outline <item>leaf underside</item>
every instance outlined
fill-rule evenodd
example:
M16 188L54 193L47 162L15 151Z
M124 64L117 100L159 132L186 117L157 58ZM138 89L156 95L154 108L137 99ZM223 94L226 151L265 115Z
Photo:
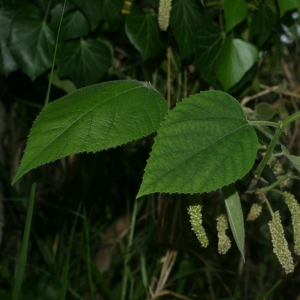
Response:
M249 125L242 109L237 101L229 95L218 91L207 91L190 97L177 105L169 114L158 131L152 151L146 167L142 185L137 197L156 192L179 193L198 193L209 192L231 183L245 175L253 166L258 144L254 129Z
M31 130L19 170L13 179L13 183L30 170L63 157L82 152L94 152L118 146L147 135L157 130L167 111L167 105L165 99L147 83L135 81L113 81L99 84L80 89L46 106L37 118Z
M234 238L240 252L245 262L244 247L245 238L244 221L243 214L240 199L238 193L235 188L233 184L232 184L228 186L224 186L222 189L225 199L226 210L230 225Z

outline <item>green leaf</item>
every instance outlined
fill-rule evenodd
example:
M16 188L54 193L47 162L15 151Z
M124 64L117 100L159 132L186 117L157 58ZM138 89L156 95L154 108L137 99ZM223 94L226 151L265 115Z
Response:
M223 87L226 92L233 86L240 81L245 74L253 65L258 57L258 49L251 44L243 41L239 39L232 39L231 37L227 37L222 47L217 64L216 71L217 77L219 81Z
M101 79L110 65L112 60L112 55L109 47L105 43L100 40L94 39L81 39L77 41L71 41L60 46L57 62L58 60L58 74L60 78L67 77L72 79L78 88L95 83Z
M104 20L112 24L120 13L121 10L124 2L124 0L102 0L102 8L103 6L102 12L103 10L102 14L103 20Z
M97 27L102 18L102 6L99 0L88 0L90 1L82 0L71 0L84 14L86 17L90 25L91 30L94 31Z
M218 189L235 181L245 175L253 167L258 145L257 139L254 129L250 126L240 105L232 96L219 91L209 91L194 95L179 103L169 114L158 131L152 151L146 167L142 185L137 197L156 192L179 193L203 193Z
M255 108L255 110L257 114L261 120L269 120L273 118L276 112L276 111L273 107L273 106L268 103L264 102L260 102Z
M170 19L170 23L173 33L178 44L180 49L181 55L183 59L195 52L195 44L194 39L195 33L203 25L201 10L197 0L173 0Z
M60 31L59 40L60 41L75 39L82 36L86 36L89 32L90 28L85 17L79 10L75 10L66 14L63 19ZM51 22L53 25L54 31L57 32L63 8L62 4L57 4L51 11Z
M282 16L288 11L292 9L295 9L300 7L300 1L298 0L277 0L279 8L280 13L280 17L284 17Z
M196 49L196 58L194 63L196 67L199 71L204 80L215 87L218 86L215 73L214 71L216 66L216 63L220 53L220 51L224 41L224 35L218 28L211 24L212 25L206 24L208 25L202 27L196 35L195 39Z
M227 33L231 30L238 24L244 20L247 16L247 5L245 1L246 0L224 0L224 10L226 25L226 31Z
M82 152L94 152L118 146L150 134L158 128L167 112L167 105L165 100L150 84L136 81L111 81L83 88L69 94L45 107L35 121L30 133L19 170L13 179L13 183L30 170L63 157Z
M295 156L290 154L287 148L282 145L281 144L281 148L285 157L289 160L296 169L300 172L300 158L299 156Z
M234 186L234 184L230 184L232 185L222 187L223 194L225 198L225 203L228 217L230 225L235 241L242 256L244 261L245 261L244 247L245 239L244 221L242 209L240 200L239 195Z
M159 27L157 19L155 15L151 12L147 12L140 9L136 7L133 7L130 14L127 16L125 28L127 36L136 49L141 53L143 60L156 56L162 53L164 49L163 44L161 40Z
M250 28L251 35L258 35L257 42L257 47L261 47L270 36L272 32L277 21L277 17L275 13L273 12L271 8L264 4L262 4L259 10L255 15L252 21Z
M17 19L13 21L10 40L10 48L21 70L30 77L32 81L51 67L53 58L55 40L54 35L48 24L42 20L29 18Z
M3 75L7 76L14 71L18 69L18 65L13 57L11 52L7 45L10 33L12 20L10 13L6 9L2 8L0 10L0 71Z

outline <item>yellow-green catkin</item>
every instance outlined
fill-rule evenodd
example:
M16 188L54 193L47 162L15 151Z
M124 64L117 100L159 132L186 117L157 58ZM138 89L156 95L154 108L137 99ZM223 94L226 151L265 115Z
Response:
M188 206L188 211L190 218L192 229L195 233L197 238L203 247L207 247L209 243L207 235L203 226L202 225L202 215L201 211L202 209L201 200L195 196L191 196L190 201L189 208Z
M158 20L160 28L162 31L166 31L169 25L170 14L172 5L171 6L172 0L160 0L159 7L158 16Z
M279 211L276 211L273 216L272 220L268 223L270 229L273 247L273 251L276 255L277 256L280 263L285 270L286 274L294 271L294 267L292 258L290 250L288 249L288 245L284 235L283 227L282 226Z
M260 203L253 203L251 207L250 211L247 217L247 221L253 221L257 219L260 215L262 211L262 204Z
M290 211L292 218L292 223L294 234L294 245L295 243L294 250L295 254L300 255L300 206L299 204L293 195L287 192L284 192L285 201Z
M225 213L223 213L219 215L216 220L217 221L218 241L218 251L220 254L224 254L230 249L231 245L231 241L227 235L226 234L226 230L229 228L228 221L227 217Z

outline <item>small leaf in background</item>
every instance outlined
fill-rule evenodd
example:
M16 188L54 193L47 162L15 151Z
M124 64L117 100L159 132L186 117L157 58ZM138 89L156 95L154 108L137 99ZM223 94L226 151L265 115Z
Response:
M179 193L203 193L218 189L235 181L245 175L252 167L255 159L258 145L257 139L254 129L250 126L238 101L229 95L218 91L209 91L191 96L178 104L168 115L158 131L152 151L148 160L142 184L137 197L156 192Z
M257 46L259 47L263 45L270 36L272 32L277 21L277 17L270 7L264 4L262 4L260 8L256 13L251 23L250 30L252 36L257 35Z
M72 41L65 43L60 47L57 61L58 69L57 71L60 78L68 77L74 81L75 85L79 88L98 82L103 76L110 65L112 60L112 54L108 46L100 40L92 39L81 39L77 41Z
M238 248L242 256L244 261L245 261L244 245L245 241L244 218L240 200L239 195L234 186L234 184L230 184L232 185L222 187L222 191L225 198L225 202L227 214L232 232Z
M217 60L219 56L220 51L224 41L224 35L218 28L211 24L212 25L207 25L202 27L196 34L195 40L196 54L196 58L194 63L196 67L199 71L204 80L215 87L219 86L218 85L215 73L215 69Z
M132 7L131 12L127 17L126 20L125 30L128 37L131 42L140 53L144 61L149 58L156 56L162 53L164 49L164 47L160 36L160 32L158 23L157 18L152 12L147 12L140 9L136 7Z
M55 39L52 31L47 23L38 19L25 18L23 19L15 19L12 24L10 43L10 48L21 70L30 77L32 81L51 67L53 58Z
M39 166L66 156L82 152L94 152L118 146L143 137L157 130L167 111L167 103L163 97L147 83L135 81L112 81L86 87L69 94L45 107L35 121L30 133L20 168L14 178L13 183L27 172Z
M64 15L60 31L59 40L60 41L75 39L82 36L86 36L89 32L90 28L88 23L84 15L78 10L74 10ZM51 11L51 23L53 27L54 32L57 33L63 8L62 4L57 4Z
M7 45L8 43L11 27L11 14L5 8L1 8L0 11L0 73L6 76L6 77L11 73L17 70L18 68L17 64L10 50Z
M53 72L52 81L51 83L55 86L63 90L67 93L70 93L76 90L76 87L73 82L67 79L63 80L60 79L57 74L57 72L56 70ZM50 72L48 75L48 81L50 78Z
M257 114L261 120L269 120L273 118L276 113L276 111L273 107L273 106L268 103L264 102L260 102L255 108L255 110Z
M222 47L217 64L216 69L217 78L223 87L225 91L227 91L242 79L245 74L253 65L256 61L258 57L258 49L253 45L242 40L238 39L232 39L231 37L227 37Z
M299 156L291 155L288 150L287 148L282 145L281 144L281 148L285 157L287 157L287 158L298 171L300 172L300 158Z
M91 30L94 31L98 25L102 18L102 6L100 1L98 0L91 0L87 1L83 0L72 0L73 3L83 12L87 19L90 25Z
M179 46L180 51L183 59L195 52L195 45L194 40L195 32L199 30L199 29L203 23L202 16L199 9L200 7L197 0L173 0L172 5L170 19L170 23L172 31Z
M226 26L226 31L227 33L231 30L237 25L244 20L247 16L248 11L247 10L247 5L245 1L246 0L224 0L224 10Z
M284 17L283 16L288 10L295 9L300 7L300 1L298 0L277 0L279 8L280 13L280 17Z

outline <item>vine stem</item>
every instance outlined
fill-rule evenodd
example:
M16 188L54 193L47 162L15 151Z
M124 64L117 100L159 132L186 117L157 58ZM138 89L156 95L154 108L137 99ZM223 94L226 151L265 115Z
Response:
M300 118L300 113L299 111L293 114L283 121L282 122L280 125L281 130L282 129L288 125L292 122L296 120L298 118Z
M255 125L268 126L279 128L280 126L280 124L274 122L266 121L248 121L248 122L251 126Z
M286 180L291 178L291 176L287 175L286 175L282 177L270 185L266 187L259 189L260 192L265 193L271 190L274 190L274 186L275 187L280 184Z
M273 220L274 214L274 213L268 199L267 199L265 195L265 201L267 205L269 210L272 217Z
M262 171L270 158L272 154L272 152L276 144L276 143L280 136L282 132L282 130L279 125L276 130L275 135L274 135L272 140L268 147L265 155L254 173L257 178L260 178L261 174Z

